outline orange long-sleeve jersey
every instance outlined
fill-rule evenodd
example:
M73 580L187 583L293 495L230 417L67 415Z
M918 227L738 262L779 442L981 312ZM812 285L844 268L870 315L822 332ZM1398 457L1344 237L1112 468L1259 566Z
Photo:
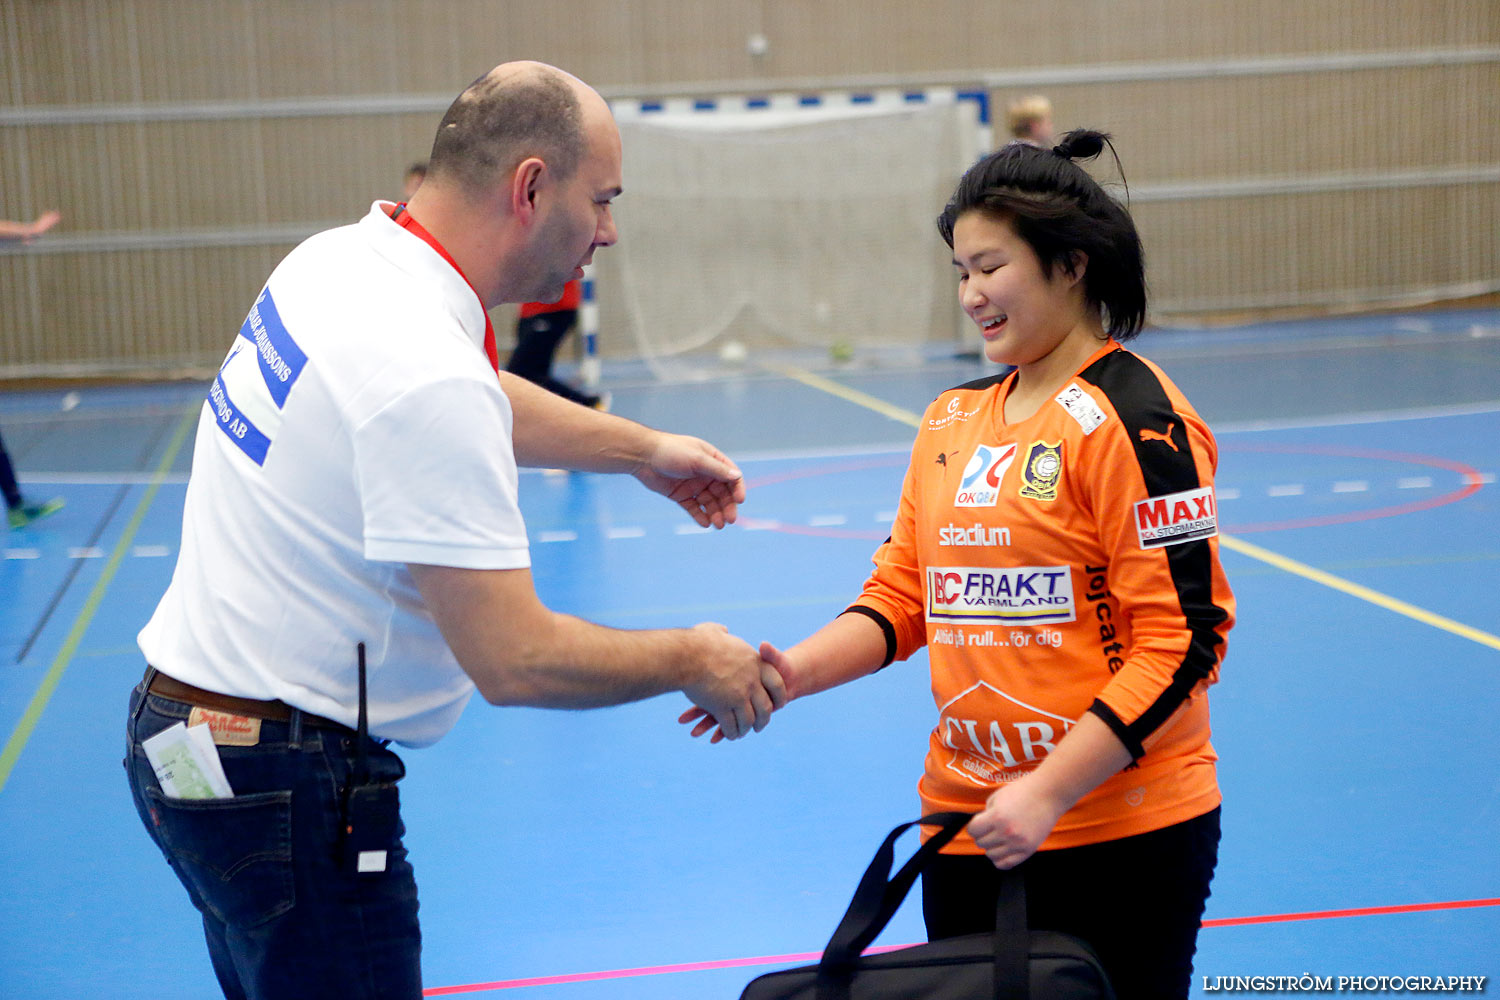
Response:
M1216 443L1202 419L1159 368L1110 341L1087 361L1057 396L1028 419L1008 425L1002 404L1016 376L986 378L946 391L926 410L915 443L891 537L874 553L875 568L852 611L873 617L886 632L889 659L905 659L926 644L938 717L919 788L924 812L981 809L992 790L1035 769L1086 711L1101 717L1130 751L1134 762L1081 799L1057 824L1042 849L1095 843L1159 829L1203 814L1220 803L1205 689L1216 680L1235 609L1219 560L1215 493ZM972 839L962 836L947 851L979 853Z

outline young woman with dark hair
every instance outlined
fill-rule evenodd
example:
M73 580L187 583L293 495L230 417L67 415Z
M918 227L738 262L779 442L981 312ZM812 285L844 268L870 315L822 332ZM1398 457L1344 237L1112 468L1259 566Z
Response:
M1187 997L1197 934L1217 857L1220 800L1205 692L1218 675L1235 604L1219 562L1214 493L1216 442L1198 414L1158 367L1120 346L1143 328L1146 297L1140 241L1128 212L1074 161L1099 154L1108 137L1087 131L1070 133L1052 150L1013 142L969 169L937 223L953 254L962 306L977 326L987 358L1016 368L942 392L923 416L890 537L874 554L875 567L856 602L821 630L783 652L767 642L760 653L780 670L793 700L853 680L927 647L937 714L919 790L924 812L959 810L978 814L924 876L924 916L932 939L992 929L999 870L1022 866L1033 928L1062 929L1091 943L1123 998ZM684 716L701 736L712 725L692 711Z

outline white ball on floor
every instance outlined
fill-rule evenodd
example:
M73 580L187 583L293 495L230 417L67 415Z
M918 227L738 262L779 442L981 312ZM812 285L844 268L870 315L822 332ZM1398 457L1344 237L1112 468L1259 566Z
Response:
M734 339L726 342L720 347L719 354L720 360L726 364L737 365L743 364L747 360L748 352L744 344Z
M60 405L61 410L65 412L70 411L78 406L81 400L80 394L70 391L63 396Z

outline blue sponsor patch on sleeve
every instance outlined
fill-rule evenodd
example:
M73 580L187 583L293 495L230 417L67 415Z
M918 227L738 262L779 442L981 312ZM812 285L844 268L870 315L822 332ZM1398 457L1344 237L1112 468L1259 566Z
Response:
M283 409L289 392L306 365L307 358L286 329L281 319L268 286L262 292L250 311L240 330L240 335L250 341L256 348L260 370L268 391L278 409Z
M308 358L286 329L268 286L260 294L239 331L239 335L210 387L208 398L219 428L233 444L259 465L264 465L269 448L283 422L283 411L292 389L307 366Z
M239 448L258 465L263 465L270 445L270 439L256 427L232 401L220 377L216 376L209 390L209 401L214 411L218 428Z

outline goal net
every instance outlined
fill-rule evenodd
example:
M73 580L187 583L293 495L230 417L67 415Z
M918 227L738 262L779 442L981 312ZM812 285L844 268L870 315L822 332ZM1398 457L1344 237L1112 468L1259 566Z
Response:
M921 351L924 345L956 338L958 312L949 253L933 223L963 170L978 154L981 141L973 101L950 99L707 111L617 111L625 151L624 196L615 204L620 243L598 256L595 266L601 354L640 356L659 379L710 377L725 365L813 351L841 358L878 349Z

